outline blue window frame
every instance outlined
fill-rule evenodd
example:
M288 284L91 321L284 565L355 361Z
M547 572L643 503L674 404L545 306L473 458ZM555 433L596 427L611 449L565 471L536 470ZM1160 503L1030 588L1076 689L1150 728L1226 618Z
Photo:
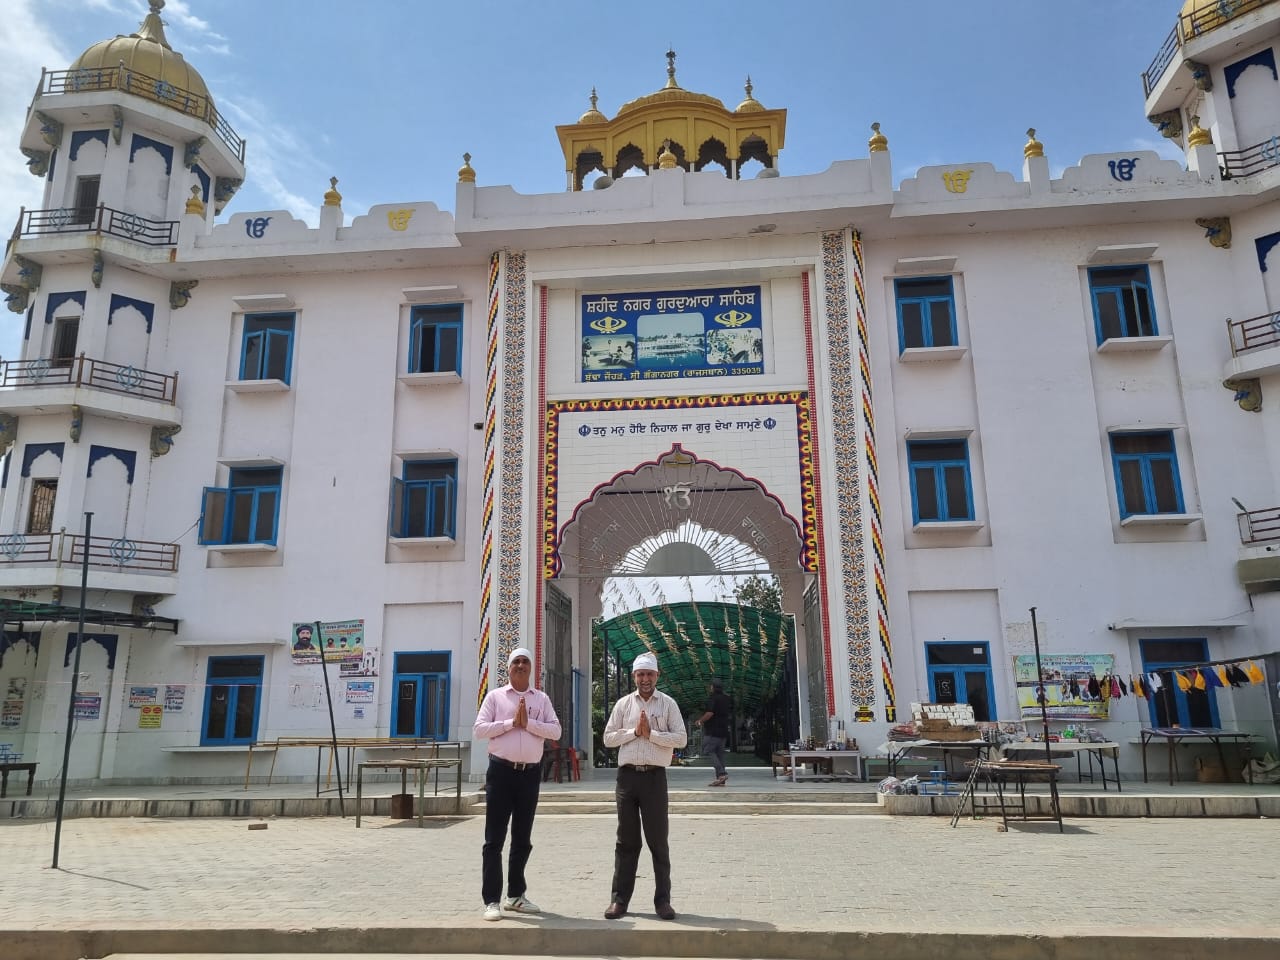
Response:
M1137 514L1182 514L1184 510L1173 433L1169 431L1113 433L1110 437L1119 511L1122 519Z
M913 520L915 524L934 522L973 520L974 514L967 440L963 439L941 439L943 440L908 441L907 448L911 485Z
M200 742L202 746L248 744L257 740L264 662L263 656L209 657Z
M927 671L931 701L937 703L968 703L973 709L975 721L988 722L997 720L989 646L988 642L941 641L925 643Z
M443 305L422 305L414 307L411 312L411 318L408 373L461 372L463 310L460 304Z
M393 737L448 740L450 669L451 654L447 651L401 652L395 654L394 669L394 697L390 728Z
M409 461L404 464L402 478L393 478L392 486L389 534L393 538L456 537L457 460L441 460Z
M226 544L276 543L282 486L282 468L278 467L232 469L230 473L229 485L224 488L204 487L202 502L199 543L207 545Z
M273 314L247 314L244 319L244 326L239 379L244 380L261 380L272 379L290 383L292 349L295 326L295 313L277 313Z
M1101 344L1107 339L1156 336L1158 328L1151 289L1149 269L1146 265L1091 268L1088 273L1095 323L1097 343Z
M921 348L954 346L958 344L953 282L951 276L938 276L895 280L895 287L900 353L909 348Z
M1144 674L1157 673L1163 684L1160 690L1148 693L1147 704L1151 725L1155 727L1169 727L1176 724L1183 727L1219 727L1219 716L1214 688L1180 690L1173 675L1174 668L1207 662L1209 658L1207 641L1202 638L1158 640L1143 639L1139 641Z

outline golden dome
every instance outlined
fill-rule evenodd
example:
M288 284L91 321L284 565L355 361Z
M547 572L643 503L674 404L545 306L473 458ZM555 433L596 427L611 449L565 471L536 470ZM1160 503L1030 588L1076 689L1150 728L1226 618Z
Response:
M670 141L664 142L662 151L659 155L658 160L659 169L672 169L676 167L678 163L677 158L670 148Z
M675 51L669 50L666 55L668 62L668 80L663 89L652 94L640 97L623 104L617 112L616 117L650 104L678 101L703 103L713 105L721 109L725 109L722 101L709 95L687 91L679 86L675 78Z
M341 206L342 196L337 190L336 187L338 181L338 177L330 177L330 189L325 192L323 200L325 206Z
M475 183L476 179L476 172L470 165L471 155L468 153L464 153L464 164L458 171L458 182L463 183Z
M205 206L201 198L201 187L197 184L191 185L191 196L185 203L185 213L203 216L206 210Z
M1027 131L1028 142L1024 145L1024 159L1029 159L1035 157L1044 157L1043 144L1035 138L1035 129L1030 127Z
M604 114L597 109L598 96L594 86L590 96L591 108L580 116L578 124L607 123L608 119Z
M1188 135L1187 143L1189 147L1196 147L1208 145L1212 145L1213 141L1210 132L1200 127L1198 115L1190 118L1192 127Z
M753 86L751 82L750 76L748 76L745 85L745 98L735 109L735 113L739 114L761 112L765 110L762 104L752 96Z
M886 152L888 149L888 142L887 138L881 131L879 122L874 122L871 126L873 134L868 141L869 152Z
M172 50L165 36L159 12L164 5L164 0L150 0L151 9L136 33L127 36L121 35L93 44L72 63L69 71L73 77L76 70L115 70L122 62L127 70L169 85L177 90L211 100L207 86L198 72L185 61L182 55Z

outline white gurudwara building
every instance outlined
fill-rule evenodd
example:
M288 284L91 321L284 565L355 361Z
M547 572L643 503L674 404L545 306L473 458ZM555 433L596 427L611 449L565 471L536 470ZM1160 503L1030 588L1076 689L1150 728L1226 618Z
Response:
M596 95L578 121L558 126L567 189L544 196L483 184L483 157L464 159L450 215L431 200L391 199L346 222L335 180L314 228L283 211L224 212L253 162L194 67L167 44L156 0L141 27L43 72L19 146L45 190L40 209L21 211L0 275L12 322L24 324L21 356L0 362L0 436L7 452L0 498L0 742L55 778L72 712L72 780L209 781L244 777L248 743L330 735L326 676L339 738L464 740L468 772L483 772L483 744L468 742L479 698L504 680L507 651L528 645L565 724L564 741L592 754L591 689L619 682L592 639L658 650L666 685L692 711L711 675L723 677L744 720L773 705L777 739L855 737L868 753L919 701L969 703L977 720L1018 722L1038 698L1122 745L1120 768L1140 770L1135 740L1144 726L1222 726L1276 738L1275 652L1280 621L1280 2L1189 0L1143 79L1144 111L1182 159L1137 150L1087 156L1050 176L1051 131L1028 131L1020 171L965 157L893 181L890 116L871 126L867 153L805 176L784 172L785 110L761 103L749 81L739 104L681 88L670 52L665 86L604 113ZM744 621L734 605L691 600L686 582L756 572L778 577L783 614ZM1266 685L1217 686L1213 662L1269 671ZM275 775L309 776L307 751L280 751ZM614 594L640 612L606 620ZM1038 639L1043 672L1026 673Z

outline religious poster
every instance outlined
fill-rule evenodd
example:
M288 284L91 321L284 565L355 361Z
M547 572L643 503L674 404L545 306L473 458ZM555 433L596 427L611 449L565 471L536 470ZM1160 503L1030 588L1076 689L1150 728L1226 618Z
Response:
M374 703L374 696L375 680L347 680L345 697L346 703Z
M17 728L21 722L24 704L23 700L13 700L5 699L0 707L0 728Z
M291 654L292 662L296 665L320 663L320 655L323 648L326 663L351 664L362 664L365 655L364 640L364 623L362 619L319 623L319 636L315 635L317 624L312 622L298 622L293 624Z
M585 295L581 299L581 369L583 382L647 381L765 373L761 286L638 293Z
M141 705L138 725L139 729L161 729L163 712L163 705L158 703Z
M1050 719L1075 720L1108 720L1111 695L1111 682L1115 669L1115 656L1110 654L1041 654L1040 659L1040 676L1036 677L1036 655L1021 654L1014 657L1014 668L1018 702L1022 717L1040 717L1042 702Z
M73 714L75 719L88 720L98 720L101 716L101 695L94 693L78 693L73 704Z
M164 696L164 710L172 712L177 712L183 710L185 703L185 685L166 685Z
M158 687L154 686L131 686L129 689L129 707L133 709L139 709L146 705L156 703L158 698Z
M380 648L366 646L362 658L358 661L345 661L340 664L340 677L377 677Z

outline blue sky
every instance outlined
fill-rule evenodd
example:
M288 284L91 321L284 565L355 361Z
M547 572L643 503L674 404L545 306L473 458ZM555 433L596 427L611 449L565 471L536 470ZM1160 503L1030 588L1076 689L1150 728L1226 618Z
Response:
M1140 76L1173 25L1182 0L878 0L817 0L795 5L745 0L648 5L490 0L169 0L162 12L169 40L203 75L220 109L247 143L247 183L223 213L284 209L314 224L330 176L338 176L348 221L376 203L430 201L451 212L462 152L470 152L479 185L509 184L523 194L564 190L564 163L553 126L576 121L596 86L601 110L611 117L623 102L664 86L668 45L676 50L680 86L737 105L748 73L760 103L788 110L787 144L778 163L783 175L817 173L836 160L865 157L870 122L879 121L889 139L896 182L923 165L988 161L1020 177L1025 129L1034 125L1055 173L1087 154L1150 148L1177 157L1144 118ZM136 29L148 9L145 0L4 0L0 33L0 142L8 144L0 170L0 225L13 223L21 206L39 207L41 182L28 173L16 142L42 67L65 69L90 43ZM18 356L19 317L0 316L0 357Z

